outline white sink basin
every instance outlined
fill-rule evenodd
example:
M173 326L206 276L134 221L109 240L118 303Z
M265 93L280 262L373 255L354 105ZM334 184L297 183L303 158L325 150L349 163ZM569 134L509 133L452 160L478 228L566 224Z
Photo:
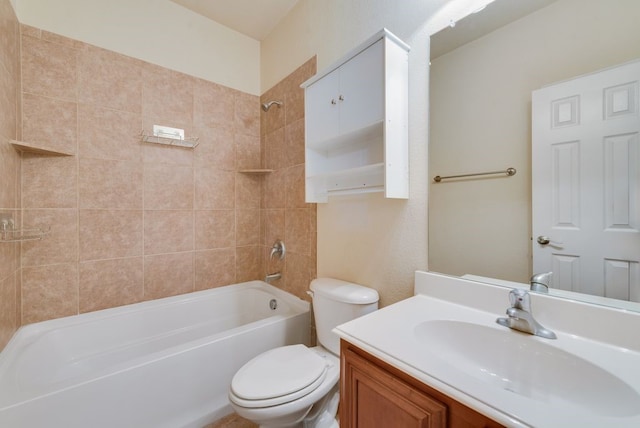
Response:
M498 388L553 406L573 405L581 407L586 412L615 417L628 417L640 413L640 397L636 391L618 377L580 357L550 345L549 340L510 330L500 326L489 326L454 320L429 320L415 326L414 333L418 344L434 356L454 368Z
M531 295L533 312L540 323L557 334L557 339L551 340L512 330L496 323L496 318L503 316L509 302L509 289L454 278L428 274L431 282L426 290L433 295L419 294L337 327L334 331L348 341L458 401L506 426L522 428L578 427L583 428L621 428L640 427L640 324L640 314L621 311L538 295Z

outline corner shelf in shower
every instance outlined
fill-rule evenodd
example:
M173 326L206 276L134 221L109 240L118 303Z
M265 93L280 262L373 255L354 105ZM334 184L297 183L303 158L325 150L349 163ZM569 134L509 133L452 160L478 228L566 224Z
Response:
M178 147L195 149L199 143L199 137L191 137L183 139L176 139L158 136L148 134L143 131L140 135L141 141L145 143L159 144L163 145L176 146Z
M36 154L40 155L55 156L75 156L74 153L65 152L58 150L54 150L40 144L29 143L15 140L10 140L10 142L16 150L22 152Z

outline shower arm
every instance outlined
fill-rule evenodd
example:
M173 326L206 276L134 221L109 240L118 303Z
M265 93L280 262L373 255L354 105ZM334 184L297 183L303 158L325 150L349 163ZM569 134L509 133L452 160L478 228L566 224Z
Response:
M273 104L277 105L279 109L283 104L283 102L282 101L278 101L274 100L266 103L261 104L261 107L263 111L267 112L271 107Z

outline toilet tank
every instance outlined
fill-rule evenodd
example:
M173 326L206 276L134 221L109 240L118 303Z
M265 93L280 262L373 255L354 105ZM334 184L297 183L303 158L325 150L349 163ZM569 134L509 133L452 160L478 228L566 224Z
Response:
M319 278L312 281L310 286L313 296L312 302L318 343L336 355L340 353L339 336L332 332L333 328L339 325L374 311L378 308L379 295L376 290L357 284L331 278Z

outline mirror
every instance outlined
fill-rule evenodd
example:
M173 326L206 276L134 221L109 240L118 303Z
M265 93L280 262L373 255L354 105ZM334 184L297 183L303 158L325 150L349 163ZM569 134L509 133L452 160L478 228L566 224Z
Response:
M532 274L531 179L531 92L546 85L640 58L640 33L637 28L640 17L640 2L633 0L572 0L530 1L496 0L479 13L473 14L431 37L429 170L431 177L504 170L514 167L518 172L513 176L493 175L430 183L429 194L429 270L454 275L473 274L480 280L491 278L527 284ZM604 299L594 299L615 306L630 306L640 311L640 304ZM573 298L595 300L588 296L560 293ZM526 5L533 6L525 11L518 8Z

